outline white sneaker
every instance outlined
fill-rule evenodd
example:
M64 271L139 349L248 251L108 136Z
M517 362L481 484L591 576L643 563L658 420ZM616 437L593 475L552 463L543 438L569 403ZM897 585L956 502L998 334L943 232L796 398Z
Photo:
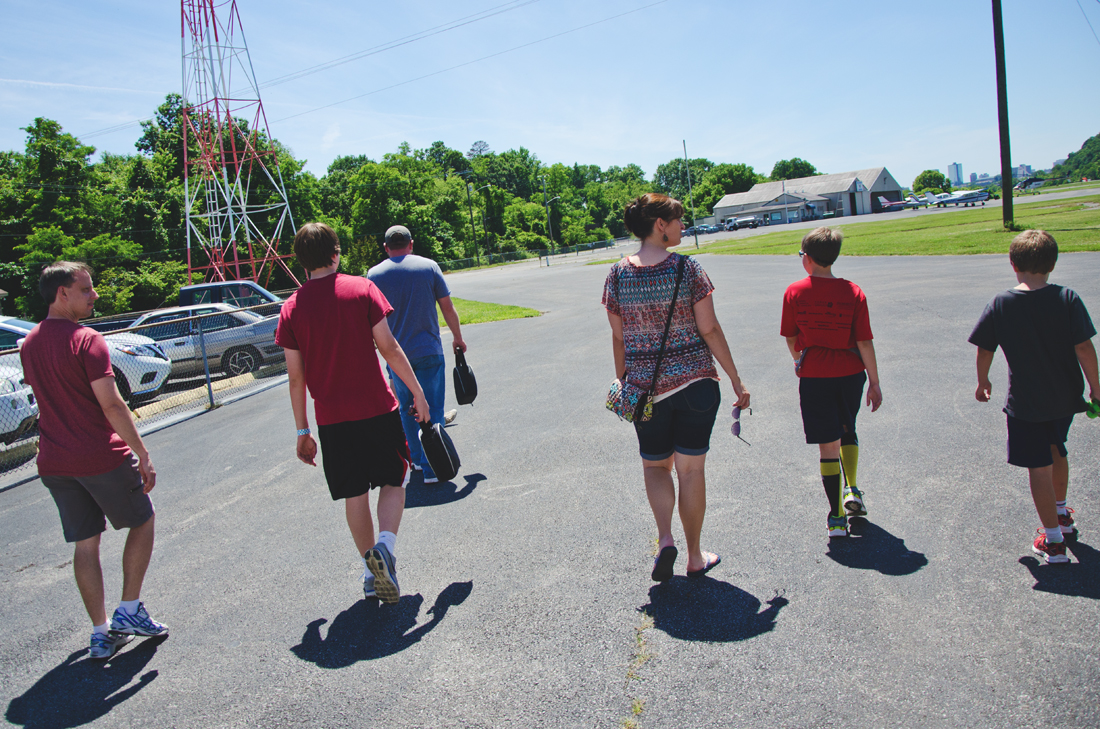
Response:
M451 424L456 419L457 415L457 409L453 409L444 413L444 424L447 425Z
M125 645L133 639L133 635L115 632L110 632L106 635L93 632L91 637L89 655L93 659L105 660L111 658L121 647Z

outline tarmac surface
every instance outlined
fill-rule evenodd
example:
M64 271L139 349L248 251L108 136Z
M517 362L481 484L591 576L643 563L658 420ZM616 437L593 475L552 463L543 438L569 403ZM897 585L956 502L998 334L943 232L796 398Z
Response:
M869 515L849 539L828 541L816 450L802 439L795 377L778 327L782 292L803 273L796 256L699 256L716 287L715 306L754 404L741 432L751 447L729 435L731 392L727 382L707 464L709 502L702 544L724 562L701 581L686 579L682 554L673 581L657 586L648 579L656 540L632 429L603 408L613 371L610 330L599 300L607 265L509 266L447 276L455 297L536 307L543 316L464 327L481 393L449 429L464 463L453 484L411 483L396 552L403 598L396 607L362 599L357 558L339 505L329 500L322 473L295 460L292 416L285 387L274 388L147 437L155 461L158 540L142 596L153 615L171 626L171 638L136 640L106 665L87 659L88 627L52 500L37 480L0 493L0 600L6 629L0 647L0 708L7 723L29 727L621 727L630 719L640 727L1098 727L1100 719L1100 422L1078 417L1070 434L1071 500L1083 532L1068 566L1040 566L1029 550L1037 523L1024 472L1004 464L1005 363L999 355L992 372L995 402L975 402L974 348L965 340L988 299L1016 283L1006 256L841 258L835 269L867 292L885 400L878 413L860 412L860 484L867 493ZM1051 280L1075 288L1100 320L1100 253L1063 254ZM109 532L102 541L109 610L120 589L121 533Z

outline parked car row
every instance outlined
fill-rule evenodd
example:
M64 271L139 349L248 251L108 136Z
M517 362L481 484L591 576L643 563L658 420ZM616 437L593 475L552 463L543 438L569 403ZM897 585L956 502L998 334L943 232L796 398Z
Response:
M204 375L205 368L232 376L253 372L264 365L285 360L284 351L274 342L280 304L275 296L274 313L266 316L226 303L198 304L148 312L132 320L116 319L108 321L104 338L108 346L116 383L123 398L131 405L157 397L169 379ZM36 323L12 317L0 316L0 362L0 441L7 445L34 432L40 411L34 395L24 378L22 364L17 349ZM116 331L119 320L130 330Z

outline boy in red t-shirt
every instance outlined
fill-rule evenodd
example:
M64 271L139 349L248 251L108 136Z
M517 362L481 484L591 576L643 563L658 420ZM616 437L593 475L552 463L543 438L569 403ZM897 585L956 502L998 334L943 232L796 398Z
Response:
M819 226L803 238L799 254L808 277L790 285L784 294L781 330L795 363L806 442L819 445L821 478L830 504L827 526L829 538L847 536L847 516L866 516L862 494L857 487L858 442L855 425L865 383L870 381L865 401L876 411L882 399L865 294L856 284L832 275L831 267L839 255L842 239L841 231ZM841 477L842 469L845 482L842 487Z
M412 393L416 419L421 422L429 420L429 408L407 358L390 331L386 317L393 309L379 289L364 277L339 274L340 250L338 235L326 224L308 223L297 232L294 243L296 257L309 273L309 279L288 299L281 310L276 339L286 355L291 403L297 429L296 453L299 460L314 466L318 448L310 430L306 405L306 388L314 399L324 474L333 500L344 500L348 525L364 564L363 587L365 597L377 597L387 604L398 604L400 596L394 557L396 536L403 512L410 465L409 452L396 401L383 376L375 348ZM378 539L376 543L368 492L377 487Z

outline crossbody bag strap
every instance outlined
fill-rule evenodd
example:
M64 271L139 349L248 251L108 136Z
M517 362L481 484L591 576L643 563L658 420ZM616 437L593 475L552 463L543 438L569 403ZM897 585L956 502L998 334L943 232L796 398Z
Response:
M668 335L678 297L678 293L686 264L687 256L681 256L679 261L673 295L665 328L657 358L653 377L649 391L649 395L652 397L655 391Z

